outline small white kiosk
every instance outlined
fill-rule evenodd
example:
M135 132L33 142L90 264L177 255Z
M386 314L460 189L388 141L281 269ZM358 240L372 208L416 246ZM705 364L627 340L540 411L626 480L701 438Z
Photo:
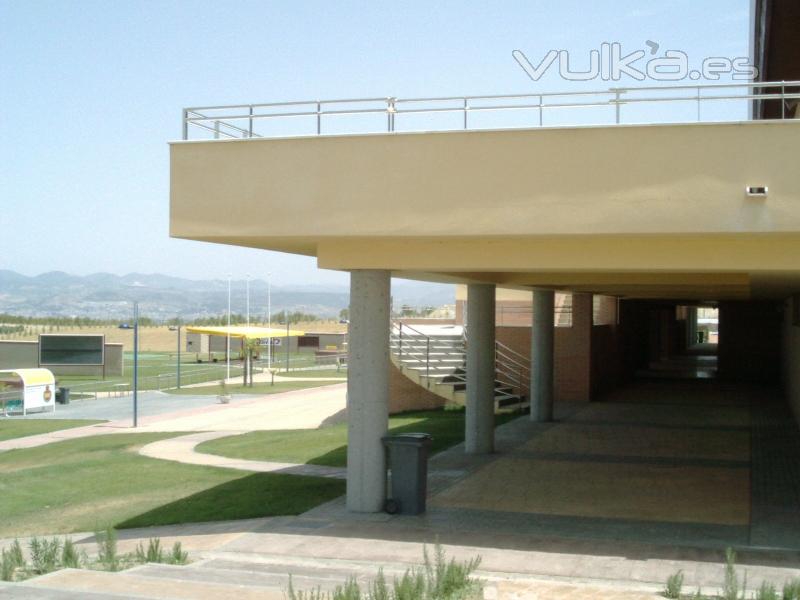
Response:
M4 370L0 371L0 405L2 405L3 415L13 412L21 412L24 416L30 410L39 409L43 411L49 408L55 413L55 379L53 374L50 370L41 368L30 368L26 369Z

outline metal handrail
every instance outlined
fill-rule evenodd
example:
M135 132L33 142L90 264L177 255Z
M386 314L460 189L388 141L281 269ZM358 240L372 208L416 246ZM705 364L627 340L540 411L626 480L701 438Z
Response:
M621 108L626 105L671 102L691 102L697 104L697 122L701 121L700 107L702 102L732 100L759 101L782 100L782 117L786 114L787 100L800 100L800 91L787 90L787 88L800 88L800 81L788 81L754 82L609 88L602 90L489 95L407 98L385 97L297 101L193 107L183 109L183 140L190 140L189 133L197 128L213 132L217 140L221 134L227 138L240 138L268 137L254 131L254 122L266 119L289 119L311 117L315 119L317 136L323 134L323 118L362 115L386 115L385 125L374 131L395 132L397 115L456 113L463 114L461 130L470 130L469 113L526 110L538 111L538 126L544 126L543 112L550 109L611 107L614 112L614 124L622 124ZM672 96L659 96L651 92L672 92ZM592 97L602 97L592 101L569 101ZM443 104L451 105L414 107L420 104ZM746 93L724 93L735 89L746 90ZM241 127L231 122L246 122L247 127ZM530 127L532 123L525 121L519 127ZM645 92L652 94L644 97L634 96ZM348 103L352 107L334 108ZM703 95L703 91L711 91L713 94ZM692 92L683 95L678 92Z

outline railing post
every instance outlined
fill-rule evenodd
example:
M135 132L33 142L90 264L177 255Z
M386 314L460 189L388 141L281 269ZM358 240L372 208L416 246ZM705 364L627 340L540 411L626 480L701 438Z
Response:
M697 88L697 123L701 122L701 88L699 85Z
M620 103L621 93L619 89L614 89L615 97L614 101L615 103L615 120L616 124L620 124L621 120L621 105Z
M463 102L463 126L466 131L468 128L468 99L464 97Z
M784 119L786 118L786 110L785 85L785 81L781 81L781 118Z
M214 125L214 139L219 139L220 127L220 122L217 120L215 120Z
M188 110L183 108L182 113L182 140L188 140Z
M253 137L253 116L254 112L253 107L251 104L249 107L248 131L248 137L251 138Z
M543 102L543 95L539 95L539 127L543 126L543 111L544 107Z
M402 333L403 323L401 322L400 321L399 326L399 359L402 367L402 356L403 352L402 343Z
M317 131L317 135L321 135L321 102L318 101L316 104L316 119Z
M427 387L430 388L430 344L431 338L426 336L426 371Z

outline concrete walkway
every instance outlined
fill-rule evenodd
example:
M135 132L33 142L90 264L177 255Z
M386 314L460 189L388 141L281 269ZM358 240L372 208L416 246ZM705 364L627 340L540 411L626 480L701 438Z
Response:
M152 407L140 413L138 428L133 429L130 417L93 425L0 441L0 451L37 447L56 442L92 436L120 433L153 432L195 432L206 431L239 433L256 430L300 429L319 427L322 423L342 418L346 404L346 384L335 384L235 400L229 404L219 404L211 397L205 396L196 398L170 395L159 392L149 392L140 399L142 408ZM104 402L114 402L110 414L118 415L117 399L107 400L85 401L93 405ZM160 403L173 409L169 412L161 412ZM174 409L186 403L194 405L190 408ZM126 402L125 411L130 410L130 405ZM69 418L81 418L70 413Z
M198 433L160 441L143 446L138 452L143 456L189 464L220 467L245 471L278 473L344 479L346 475L346 469L342 468L313 465L260 461L230 458L217 455L197 452L195 448L200 443L233 435L239 435L244 432L219 431Z

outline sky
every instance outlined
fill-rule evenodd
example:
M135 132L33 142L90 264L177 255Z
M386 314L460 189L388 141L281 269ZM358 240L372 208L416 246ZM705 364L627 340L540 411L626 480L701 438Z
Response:
M519 49L535 64L551 49L565 49L581 63L603 42L620 42L625 50L645 49L646 40L686 52L693 59L709 56L748 56L749 0L528 0L516 2L450 2L182 1L70 1L0 0L0 267L31 275L59 269L73 274L155 272L196 279L271 275L277 285L346 283L347 274L317 269L314 258L168 238L169 180L168 142L180 139L182 107L322 98L397 97L523 93L612 88L613 82L564 82L552 68L539 82L531 81L511 55ZM643 85L630 79L621 85Z

